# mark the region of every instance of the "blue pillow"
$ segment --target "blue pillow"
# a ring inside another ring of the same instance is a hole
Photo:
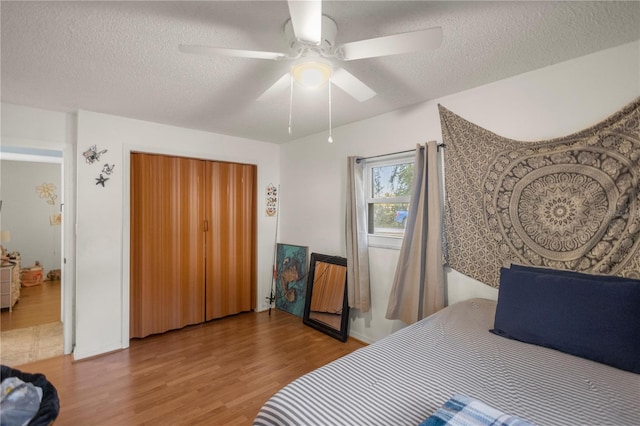
[[[535,267],[512,263],[509,267],[510,270],[517,271],[521,271],[533,273],[551,274],[555,275],[581,278],[612,282],[628,281],[638,283],[640,281],[617,276],[600,274],[591,274],[565,269],[555,269],[540,267]]]
[[[501,268],[500,285],[494,325],[491,332],[497,335],[550,348],[640,374],[640,280],[610,276],[593,275],[564,270],[553,270],[513,265],[510,269]]]

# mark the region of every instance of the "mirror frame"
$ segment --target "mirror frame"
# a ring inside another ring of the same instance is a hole
[[[342,257],[315,253],[311,253],[307,285],[305,307],[303,317],[303,323],[309,326],[327,334],[345,343],[348,338],[348,330],[349,308],[348,301],[347,278],[345,271],[344,292],[340,325],[340,329],[333,328],[323,322],[309,317],[315,277],[316,263],[320,262],[347,267],[347,259]]]

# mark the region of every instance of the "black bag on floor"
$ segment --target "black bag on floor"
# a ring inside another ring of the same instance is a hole
[[[30,383],[42,389],[42,398],[39,409],[35,415],[28,424],[30,426],[46,426],[52,424],[59,414],[59,400],[57,392],[55,388],[46,378],[43,374],[35,373],[37,374],[26,373],[16,369],[11,368],[1,364],[0,378],[0,382],[6,378],[15,377],[26,383]],[[3,419],[2,424],[5,424]]]

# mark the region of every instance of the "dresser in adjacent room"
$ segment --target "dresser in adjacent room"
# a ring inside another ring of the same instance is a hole
[[[1,267],[0,276],[0,308],[7,308],[11,311],[13,307],[20,297],[20,290],[21,286],[20,279],[20,262],[18,261],[5,262]]]

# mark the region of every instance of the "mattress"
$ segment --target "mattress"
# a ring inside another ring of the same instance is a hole
[[[454,394],[464,394],[503,412],[520,417],[540,425],[640,425],[640,375],[550,349],[500,337],[488,332],[493,326],[496,302],[484,299],[473,299],[452,305],[425,319],[303,376],[283,388],[265,403],[255,418],[254,425],[397,425],[417,425],[432,414]]]

